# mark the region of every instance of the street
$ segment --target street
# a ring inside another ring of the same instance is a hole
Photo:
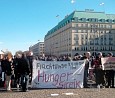
[[[95,88],[88,88],[86,89],[42,89],[32,90],[34,89],[27,91],[29,92],[20,92],[15,89],[14,88],[11,92],[1,91],[0,92],[0,98],[110,98],[108,97],[113,98],[115,98],[115,88],[105,88],[101,89]]]

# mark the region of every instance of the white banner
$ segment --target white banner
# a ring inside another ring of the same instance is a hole
[[[115,57],[107,57],[105,58],[101,58],[102,65],[105,71],[106,70],[115,70]]]
[[[34,61],[33,64],[33,71],[32,84],[32,88],[83,88],[83,84],[84,72],[85,60],[82,60],[78,61]]]

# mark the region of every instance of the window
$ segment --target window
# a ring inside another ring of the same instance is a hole
[[[105,46],[104,48],[105,52],[107,50]]]
[[[115,20],[112,21],[115,22]]]
[[[106,28],[106,25],[104,25],[104,28]]]
[[[76,27],[78,27],[78,24],[76,24]]]
[[[68,20],[67,23],[70,23],[70,20]]]
[[[85,51],[85,46],[84,49]]]
[[[96,18],[90,18],[88,19],[87,20],[87,21],[94,22],[98,22],[98,19]]]
[[[74,40],[79,40],[79,38],[77,34],[74,34]]]
[[[81,21],[84,22],[86,21],[86,18],[81,18]]]
[[[112,23],[112,19],[107,19],[106,21],[110,23]]]
[[[75,41],[75,45],[78,45],[78,41]]]
[[[75,46],[75,52],[77,50]]]
[[[104,42],[104,45],[106,45],[106,42]]]
[[[112,28],[112,25],[107,25],[107,28]]]
[[[84,27],[84,24],[81,24],[81,27]]]
[[[92,41],[90,41],[90,45],[94,45],[94,42]]]
[[[101,45],[103,45],[103,42],[101,42]]]
[[[82,40],[81,42],[82,46],[84,43]]]
[[[76,18],[71,18],[71,21],[74,21],[75,19]]]
[[[103,28],[103,25],[100,25],[101,28]]]
[[[83,30],[83,33],[86,33],[86,30]]]
[[[74,18],[77,23],[78,19],[78,18],[76,17]]]
[[[100,22],[105,22],[105,19],[100,19]]]
[[[81,39],[84,39],[84,35],[81,35]]]
[[[111,46],[111,50],[114,50],[112,48]]]
[[[88,24],[85,24],[85,27],[88,27]]]
[[[78,33],[78,29],[76,29],[76,33]]]
[[[81,33],[81,30],[78,30],[78,33]]]

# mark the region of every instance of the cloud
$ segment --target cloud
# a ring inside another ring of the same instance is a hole
[[[100,5],[104,5],[104,3],[100,3]]]
[[[0,42],[0,44],[3,44],[3,42]]]
[[[74,2],[75,4],[75,0],[71,0],[72,5]]]

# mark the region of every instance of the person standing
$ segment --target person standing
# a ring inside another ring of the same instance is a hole
[[[88,88],[88,83],[87,85],[88,79],[88,73],[90,61],[91,53],[90,52],[86,52],[85,57],[84,57],[86,61],[85,63],[84,76],[84,84],[83,82],[84,88]]]
[[[107,70],[107,76],[108,80],[107,78],[108,82],[108,86],[106,87],[110,87],[114,88],[114,75],[115,71],[111,69],[112,70]],[[114,56],[113,55],[113,53],[109,52],[107,56],[110,57]]]
[[[104,74],[104,70],[102,68],[101,57],[102,59],[102,54],[103,53],[99,52],[96,57],[94,61],[94,65],[96,78],[96,83],[97,87],[100,87],[101,84],[103,88],[104,85],[105,87]]]
[[[3,60],[1,53],[0,55],[0,87],[2,87],[2,64],[1,66],[2,58]]]
[[[30,70],[30,65],[28,59],[27,59],[25,54],[20,54],[20,58],[18,59],[17,72],[20,74],[21,78],[21,85],[23,80],[22,79],[25,74],[26,77],[26,87],[24,91],[28,91],[29,79],[29,75],[31,71]]]
[[[12,70],[11,66],[12,66],[11,60],[13,60],[7,56],[6,55],[5,64],[5,69],[6,81],[5,80],[6,85],[6,89],[7,91],[11,91],[11,80]]]
[[[33,68],[33,53],[30,51],[27,55],[27,60],[29,61],[30,69],[30,77],[29,75],[30,79],[29,81],[31,85],[32,80]]]

